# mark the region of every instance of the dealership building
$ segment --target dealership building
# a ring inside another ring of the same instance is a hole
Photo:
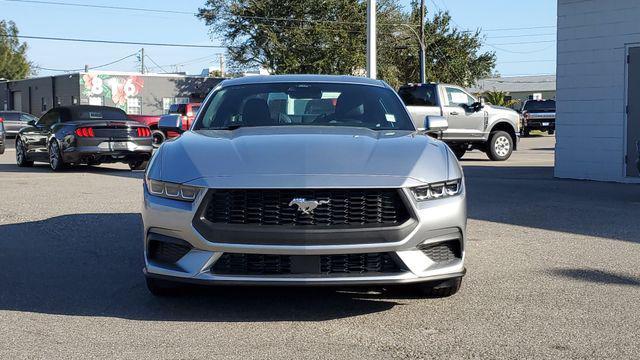
[[[600,1],[596,0],[558,0],[557,61],[557,139],[555,155],[555,177],[636,183],[640,183],[639,159],[640,135],[640,21],[640,1],[632,0]]]
[[[40,77],[14,81],[0,81],[0,109],[22,111],[38,116],[55,106],[74,105],[102,105],[120,108],[129,114],[148,115],[160,115],[166,113],[172,104],[201,101],[211,89],[223,79],[175,74],[147,74],[123,72],[98,72],[90,71],[54,76]]]

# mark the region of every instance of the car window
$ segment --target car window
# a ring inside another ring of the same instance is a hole
[[[28,122],[34,120],[32,121],[36,121],[38,120],[36,117],[29,114],[21,114],[20,117],[20,121],[24,122]]]
[[[38,120],[37,125],[40,127],[48,128],[55,124],[59,121],[58,111],[57,110],[53,110],[46,113]]]
[[[0,113],[0,117],[1,117],[6,121],[18,121],[20,117],[20,114],[15,112],[3,112],[5,113]]]
[[[399,90],[399,94],[403,101],[407,106],[437,106],[436,95],[436,87],[433,85],[420,85],[418,86],[409,86],[403,87]]]
[[[337,83],[285,83],[256,84],[232,86],[217,91],[203,107],[204,115],[199,117],[194,129],[222,129],[239,126],[288,126],[301,125],[324,126],[345,126],[364,127],[376,130],[415,130],[402,103],[391,89],[373,86]]]
[[[476,100],[465,92],[457,88],[450,87],[446,87],[445,89],[449,105],[452,106],[471,106]]]
[[[554,100],[542,100],[538,101],[535,100],[531,101],[527,101],[523,107],[523,111],[555,111],[556,107],[556,104]]]

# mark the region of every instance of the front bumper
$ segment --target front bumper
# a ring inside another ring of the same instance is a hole
[[[318,244],[308,243],[292,245],[251,243],[217,243],[210,241],[193,226],[193,219],[205,195],[201,193],[194,203],[181,202],[149,195],[145,187],[143,212],[144,232],[145,264],[144,272],[146,276],[182,282],[215,285],[330,285],[388,285],[435,281],[461,277],[464,273],[466,213],[465,186],[461,194],[455,197],[418,203],[410,201],[416,224],[410,232],[393,241],[364,243]],[[317,274],[297,273],[270,275],[244,275],[216,273],[213,268],[225,253],[282,255],[300,258],[330,256],[345,254],[391,254],[401,271],[389,273],[357,274]],[[172,238],[186,243],[192,248],[174,263],[158,262],[150,257],[149,246],[150,238]],[[444,261],[434,261],[421,248],[443,242],[458,242],[460,251],[458,257]],[[408,200],[410,195],[408,190],[403,190]]]

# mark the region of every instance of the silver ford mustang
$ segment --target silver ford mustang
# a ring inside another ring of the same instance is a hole
[[[426,129],[416,130],[398,95],[385,82],[358,77],[299,75],[250,77],[224,81],[207,97],[191,129],[172,141],[165,142],[154,155],[145,173],[143,218],[144,224],[145,273],[149,290],[156,295],[175,293],[180,282],[216,285],[366,285],[385,287],[399,285],[429,296],[449,296],[458,291],[464,272],[466,212],[465,187],[462,171],[454,155],[445,144],[426,135],[430,131],[445,129],[446,119],[430,117],[425,120]],[[180,131],[181,123],[179,117],[165,116],[159,124],[166,130]]]

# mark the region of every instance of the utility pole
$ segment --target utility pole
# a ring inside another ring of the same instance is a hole
[[[420,54],[419,58],[420,74],[420,83],[426,83],[426,66],[425,61],[426,63],[425,56],[426,58],[425,48],[424,44],[425,44],[424,22],[426,9],[425,8],[425,0],[421,0],[420,5],[420,40],[419,38],[420,44]]]
[[[145,59],[144,48],[141,48],[141,56],[140,54],[141,62],[141,74],[144,74],[145,70],[144,61]]]
[[[220,77],[224,77],[224,54],[220,53],[222,54],[219,54],[220,68]]]
[[[376,0],[367,0],[367,77],[374,79],[377,77],[376,60],[377,51],[376,48]]]

